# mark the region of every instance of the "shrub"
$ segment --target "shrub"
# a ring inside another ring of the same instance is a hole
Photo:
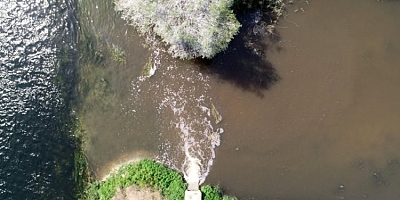
[[[204,200],[237,200],[237,198],[232,197],[228,196],[224,196],[222,191],[220,187],[218,186],[214,187],[209,185],[206,185],[201,187],[201,190],[203,197]]]
[[[111,199],[115,195],[117,188],[124,188],[134,184],[143,187],[147,187],[159,190],[164,197],[175,200],[184,199],[184,192],[186,188],[186,183],[184,183],[182,176],[178,173],[152,160],[145,159],[135,164],[129,164],[119,169],[117,173],[111,175],[108,179],[101,183],[97,182],[92,183],[86,190],[83,195],[83,199],[88,199],[93,200],[97,199],[106,200]]]
[[[207,185],[201,187],[201,191],[203,195],[204,200],[222,200],[222,193],[219,187],[214,187]]]
[[[122,12],[122,17],[139,30],[143,34],[154,33],[162,38],[165,43],[169,45],[169,51],[174,57],[178,57],[184,59],[189,59],[197,57],[211,58],[216,54],[226,49],[233,36],[238,32],[240,25],[231,9],[233,0],[209,0],[205,1],[191,0],[116,0],[116,9]]]

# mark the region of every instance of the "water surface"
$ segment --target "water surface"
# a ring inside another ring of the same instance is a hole
[[[0,141],[0,199],[72,199],[75,194],[75,185],[73,180],[74,148],[74,139],[69,137],[71,129],[69,127],[70,115],[69,98],[70,86],[63,83],[72,83],[73,73],[74,42],[76,37],[75,32],[74,5],[72,1],[34,0],[27,1],[0,1]],[[68,81],[62,82],[63,77],[68,77]]]
[[[159,42],[143,47],[145,40],[116,12],[112,0],[80,2],[81,13],[81,22],[84,38],[81,43],[92,41],[94,58],[86,62],[82,59],[80,66],[81,82],[80,86],[81,100],[81,118],[85,127],[87,141],[85,148],[94,174],[98,179],[102,179],[119,164],[144,157],[154,158],[175,169],[184,172],[188,165],[188,157],[196,157],[201,163],[201,174],[200,181],[204,181],[210,169],[215,154],[214,149],[219,143],[219,134],[224,132],[213,123],[210,108],[213,100],[207,95],[209,76],[202,74],[194,62],[173,59]],[[144,77],[142,72],[147,64],[157,68],[156,74],[148,78]],[[123,54],[123,59],[119,61],[114,58],[113,49]],[[82,57],[88,57],[89,53],[82,51]]]
[[[302,1],[288,7],[287,19],[282,19],[277,27],[279,41],[267,43],[268,49],[265,53],[265,59],[272,63],[281,79],[268,90],[264,90],[261,97],[250,90],[236,87],[232,83],[215,80],[212,86],[213,97],[221,107],[225,132],[222,138],[221,147],[217,150],[215,163],[207,180],[211,183],[218,183],[231,193],[245,199],[398,199],[400,195],[398,188],[400,184],[400,150],[399,146],[400,132],[400,72],[398,55],[400,51],[400,22],[396,16],[400,11],[400,3],[396,1],[387,2],[367,1]]]
[[[240,37],[236,38],[229,49],[211,61],[181,61],[171,58],[159,44],[152,44],[153,48],[143,47],[144,40],[114,10],[112,0],[80,2],[83,13],[82,29],[89,33],[86,37],[93,41],[94,62],[80,66],[82,101],[82,117],[87,133],[87,154],[96,177],[104,177],[115,165],[140,157],[153,157],[184,173],[188,154],[201,160],[202,179],[208,183],[219,184],[229,193],[243,199],[398,199],[400,194],[397,189],[400,183],[400,159],[398,142],[400,138],[400,89],[400,72],[398,56],[400,49],[400,24],[396,17],[400,10],[400,4],[396,1],[381,2],[373,1],[300,1],[288,6],[287,14],[276,27],[277,33],[258,32],[254,41],[249,41],[245,36],[254,35],[255,13],[241,18],[245,24]],[[154,76],[147,78],[140,77],[146,62],[158,68]],[[213,103],[225,119],[217,125],[209,112]],[[124,53],[125,61],[117,61],[113,58],[110,47]]]

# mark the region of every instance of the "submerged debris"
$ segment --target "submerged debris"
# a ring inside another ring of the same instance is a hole
[[[160,49],[156,48],[153,53],[152,52],[148,60],[148,61],[143,68],[142,74],[140,78],[140,79],[144,80],[144,79],[152,77],[155,73],[157,69],[160,64]]]
[[[124,64],[126,64],[126,55],[124,51],[120,48],[113,44],[109,45],[108,44],[108,49],[111,55],[112,60],[119,63]],[[100,53],[99,57],[101,55]],[[97,53],[96,55],[98,55]]]
[[[149,58],[148,62],[145,64],[142,74],[144,76],[147,78],[148,78],[154,75],[156,70],[155,66],[154,66],[151,58]]]
[[[211,113],[215,120],[216,125],[217,124],[221,122],[222,121],[222,117],[218,111],[213,103],[211,103]]]

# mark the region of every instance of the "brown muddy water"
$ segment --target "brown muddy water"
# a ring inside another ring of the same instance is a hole
[[[196,64],[190,61],[182,61],[171,58],[159,44],[154,43],[150,49],[143,47],[144,40],[126,23],[114,9],[113,1],[106,0],[102,1],[80,1],[81,15],[81,43],[83,47],[79,73],[81,78],[79,89],[81,100],[80,118],[85,132],[85,150],[95,177],[102,180],[111,171],[120,164],[141,158],[148,157],[155,158],[173,168],[185,173],[190,160],[200,162],[200,181],[204,182],[205,178],[209,171],[215,156],[215,147],[219,145],[220,140],[219,136],[224,130],[215,125],[211,113],[212,99],[207,93],[210,88],[209,83],[209,76],[200,72]],[[149,77],[145,77],[143,72],[148,64],[157,70],[156,75]]]
[[[87,23],[80,24],[92,33],[97,43],[96,47],[102,61],[81,66],[82,84],[80,88],[83,92],[81,118],[87,134],[86,150],[93,170],[98,178],[103,178],[115,165],[140,157],[153,157],[183,172],[188,154],[201,160],[202,179],[207,183],[220,184],[228,193],[244,199],[400,199],[400,56],[400,21],[397,15],[400,11],[400,1],[379,2],[374,0],[300,1],[288,6],[286,15],[276,27],[276,33],[262,35],[254,52],[239,52],[236,47],[242,45],[243,40],[237,37],[228,51],[206,64],[212,68],[199,70],[205,63],[174,60],[169,57],[162,48],[147,49],[141,45],[144,41],[113,9],[113,5],[110,0],[80,2],[82,11],[87,17]],[[155,75],[149,78],[141,77],[141,72],[150,59],[152,66],[158,67]],[[216,125],[210,113],[211,104],[215,105],[223,117],[223,121]],[[112,59],[112,47],[124,53],[123,60]]]
[[[216,158],[207,182],[219,184],[233,194],[245,199],[400,199],[400,21],[398,15],[400,8],[400,1],[383,2],[371,1],[342,1],[318,0],[299,3],[288,7],[288,16],[276,27],[280,37],[276,43],[269,42],[265,57],[273,65],[281,79],[267,91],[262,91],[262,96],[248,90],[235,87],[230,81],[226,82],[212,79],[212,96],[221,109],[225,132],[222,138],[221,146],[217,149]]]

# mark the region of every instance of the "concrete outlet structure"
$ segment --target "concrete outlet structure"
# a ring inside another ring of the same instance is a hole
[[[202,195],[200,189],[199,191],[199,186],[197,182],[190,182],[189,181],[187,190],[185,192],[185,200],[200,200],[202,199]]]
[[[195,191],[191,191],[187,190],[185,192],[185,200],[200,200],[202,199],[202,195],[200,190]]]

